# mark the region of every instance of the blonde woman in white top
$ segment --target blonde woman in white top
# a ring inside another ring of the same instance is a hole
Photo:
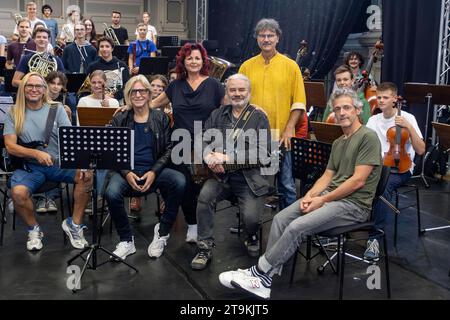
[[[157,32],[156,28],[152,25],[150,25],[150,15],[148,12],[144,12],[142,16],[143,23],[147,25],[147,32],[146,39],[150,40],[151,41],[156,45],[157,38]],[[137,39],[138,39],[139,35],[138,29],[136,28],[135,34]]]
[[[77,107],[115,107],[115,108],[119,107],[119,101],[105,93],[106,79],[105,73],[101,70],[93,71],[89,77],[91,85],[91,93],[89,96],[83,97],[79,100]]]

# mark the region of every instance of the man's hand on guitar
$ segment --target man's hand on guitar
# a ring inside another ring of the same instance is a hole
[[[34,150],[35,152],[34,158],[42,165],[48,166],[52,166],[53,165],[53,161],[50,155],[50,154],[47,153],[39,150]]]

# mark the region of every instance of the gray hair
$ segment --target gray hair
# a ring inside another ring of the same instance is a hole
[[[360,109],[364,106],[362,102],[355,91],[350,89],[337,89],[331,96],[330,100],[331,102],[331,106],[333,107],[335,100],[336,100],[342,97],[348,97],[352,99],[353,105],[356,108]]]
[[[238,74],[231,75],[231,76],[227,78],[225,86],[226,86],[226,89],[228,89],[228,84],[230,80],[242,80],[246,82],[249,92],[251,92],[251,82],[245,75],[241,74],[238,73]]]
[[[279,38],[281,38],[282,32],[278,22],[277,21],[273,19],[263,18],[257,24],[254,30],[254,36],[256,39],[258,35],[261,31],[265,30],[269,30],[276,33]]]

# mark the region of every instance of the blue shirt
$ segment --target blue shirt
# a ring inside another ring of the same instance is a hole
[[[134,170],[147,172],[150,171],[154,164],[155,160],[154,161],[153,138],[153,133],[149,127],[147,123],[140,123],[134,122]]]
[[[54,19],[41,19],[44,21],[51,33],[51,43],[53,47],[55,47],[56,41],[56,37],[58,33],[58,24],[56,20]]]
[[[135,52],[135,66],[140,66],[140,61],[142,57],[150,57],[152,52],[156,52],[157,50],[156,46],[152,41],[148,40],[143,41],[139,40],[136,40],[130,44],[127,52],[130,54],[134,54]]]

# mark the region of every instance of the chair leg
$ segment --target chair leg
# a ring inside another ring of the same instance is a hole
[[[241,233],[241,215],[240,208],[239,206],[237,207],[238,213],[237,211],[238,219],[238,237],[240,237]]]
[[[394,218],[395,222],[394,223],[394,247],[398,246],[397,245],[397,240],[398,222],[398,214],[394,212],[395,217]],[[396,203],[395,207],[398,208],[399,208],[399,194],[397,190],[393,191],[395,192]]]
[[[307,240],[306,253],[306,260],[309,261],[311,260],[312,241],[312,237],[311,236],[307,236]]]
[[[63,192],[61,188],[59,188],[60,206],[61,218],[61,222],[63,222],[65,218],[64,204],[63,197]],[[66,245],[67,241],[66,235],[64,231],[62,231],[63,239],[63,244]]]
[[[339,274],[340,278],[339,283],[339,300],[342,300],[343,298],[344,275],[345,265],[345,257],[346,247],[346,243],[345,238],[346,240],[346,235],[343,235],[342,251],[337,255],[340,256],[340,261]]]
[[[13,213],[13,218],[12,229],[15,230],[16,226],[16,211],[14,208]]]
[[[263,233],[263,225],[261,222],[259,229],[259,256],[262,256],[263,254],[263,250],[262,245],[263,247],[263,239],[262,241]]]
[[[72,208],[73,208],[70,196],[70,192],[69,188],[70,188],[69,184],[66,184],[66,194],[68,206],[69,214],[70,217],[74,216],[73,215]]]
[[[293,262],[291,271],[290,280],[290,285],[292,285],[295,273],[296,266],[298,254],[298,249],[297,249],[294,254],[293,258]]]
[[[383,234],[383,245],[385,253],[385,268],[386,278],[387,294],[389,300],[391,297],[390,275],[389,268],[389,257],[387,243],[385,234]]]
[[[416,202],[417,212],[418,230],[418,236],[420,237],[422,233],[421,230],[422,230],[421,225],[421,218],[420,201],[419,193],[419,189],[416,185]]]
[[[337,253],[337,265],[336,263],[337,274],[339,275],[341,271],[341,249],[342,251],[341,245],[342,239],[342,235],[340,235],[338,236]]]

